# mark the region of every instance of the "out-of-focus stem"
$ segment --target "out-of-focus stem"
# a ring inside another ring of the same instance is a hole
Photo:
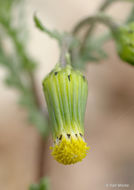
[[[60,56],[60,64],[63,66],[65,66],[67,63],[66,55],[68,54],[71,40],[70,37],[71,36],[65,36],[62,40],[61,44],[61,48],[59,49],[61,49],[60,53],[61,51]]]
[[[105,0],[103,4],[100,6],[99,11],[104,11],[105,10],[113,3],[121,1],[126,2],[134,2],[134,0]]]
[[[79,22],[74,28],[72,32],[75,36],[83,26],[88,25],[90,26],[90,24],[98,22],[102,23],[109,27],[113,33],[118,29],[118,25],[114,22],[113,21],[109,16],[102,14],[98,14],[94,16],[91,16],[87,17]]]
[[[116,3],[120,1],[128,2],[132,2],[133,4],[134,0],[105,0],[100,6],[98,10],[98,12],[103,12],[110,6],[114,3]],[[86,42],[95,28],[96,24],[95,22],[92,22],[86,32],[82,42],[81,45],[80,49],[81,51],[84,47],[86,43]]]
[[[36,176],[36,180],[39,181],[43,176],[47,175],[46,171],[47,167],[46,160],[45,161],[46,155],[45,157],[47,148],[48,147],[47,142],[47,138],[45,139],[44,140],[42,136],[39,136],[38,139],[38,144],[39,148],[38,151],[37,155],[38,153],[37,161],[37,165]]]
[[[45,154],[47,147],[47,138],[45,139],[44,140],[42,136],[39,136],[38,139],[38,147],[39,145],[37,156],[38,154],[37,167],[36,178],[38,182],[45,174],[45,172],[44,174],[46,167]],[[38,108],[45,117],[48,118],[48,114],[44,108],[43,110],[42,102],[41,104],[40,98],[38,87],[36,83],[36,80],[33,72],[29,72],[29,76],[31,80],[31,85],[32,89],[36,104]]]
[[[29,56],[28,58],[27,55],[23,46],[19,40],[17,36],[16,31],[15,29],[11,27],[10,23],[5,21],[1,19],[0,22],[12,40],[17,52],[21,59],[24,55],[30,62]],[[48,140],[44,140],[40,135],[39,138],[39,146],[37,156],[38,154],[37,171],[36,178],[38,182],[44,175],[44,169],[46,164],[45,163],[45,157],[46,141]],[[34,75],[34,71],[32,71],[26,70],[26,74],[27,72],[30,79],[30,85],[33,92],[33,96],[34,96],[35,103],[37,107],[44,116],[44,117],[48,118],[48,116],[47,111],[43,109],[43,106],[40,100],[39,90],[38,90],[35,77]],[[18,51],[21,49],[23,51]]]
[[[41,112],[45,117],[45,118],[49,119],[48,112],[45,110],[43,104],[42,106],[41,98],[39,92],[39,90],[37,84],[37,80],[36,79],[33,70],[32,72],[30,71],[29,70],[28,74],[31,81],[31,86],[33,93],[33,97],[34,95],[35,102],[37,106]]]

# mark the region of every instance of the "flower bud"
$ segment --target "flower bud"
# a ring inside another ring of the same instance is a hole
[[[134,22],[132,23],[130,23],[126,25],[120,27],[118,33],[116,37],[117,49],[119,55],[121,59],[127,62],[132,65],[134,65]]]
[[[86,156],[88,148],[86,143],[84,139],[84,118],[87,99],[88,89],[87,81],[80,71],[76,71],[69,65],[62,67],[58,64],[45,78],[43,82],[43,88],[47,105],[50,118],[52,125],[52,134],[54,142],[53,146],[51,147],[53,156],[58,162],[66,165],[75,163],[82,160]]]

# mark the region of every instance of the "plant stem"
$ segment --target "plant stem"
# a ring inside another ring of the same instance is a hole
[[[66,65],[66,61],[65,56],[68,50],[68,49],[67,45],[64,41],[61,46],[61,50],[60,59],[60,64],[64,67]]]
[[[114,3],[117,2],[121,1],[128,2],[132,2],[133,4],[134,0],[105,0],[100,6],[98,10],[98,12],[103,12],[110,6]],[[81,44],[80,51],[82,51],[86,43],[86,42],[93,31],[96,25],[96,23],[94,22],[92,22],[89,27],[85,34],[85,35]]]
[[[103,4],[100,6],[99,11],[104,11],[105,10],[113,3],[122,1],[127,2],[134,2],[134,0],[105,0]]]
[[[111,7],[111,4],[115,3],[116,1],[116,3],[120,1],[129,2],[134,2],[134,0],[105,0],[103,3],[103,5],[102,3],[98,10],[98,12],[104,12],[110,5]],[[88,37],[89,35],[90,37],[90,35],[94,29],[95,27],[95,23],[93,22],[89,28],[86,34],[85,33],[85,37],[84,41],[86,41]],[[83,43],[84,45],[84,42]]]
[[[41,180],[40,179],[44,176],[47,175],[46,169],[47,171],[47,166],[45,158],[46,158],[45,154],[48,146],[47,145],[47,139],[43,139],[42,136],[39,136],[38,141],[38,145],[39,147],[37,155],[38,155],[37,165],[36,178],[37,182]]]
[[[45,139],[44,140],[42,136],[39,136],[38,139],[38,146],[39,146],[37,155],[38,155],[37,167],[36,178],[38,182],[45,174],[44,171],[46,170],[45,153],[47,149],[47,138]],[[37,107],[40,109],[42,114],[45,115],[46,118],[48,118],[48,114],[45,109],[44,110],[41,102],[40,99],[39,91],[37,87],[36,80],[33,72],[29,72],[29,74],[31,81],[31,85],[33,92],[33,93]]]
[[[70,36],[66,35],[65,35],[62,40],[60,49],[61,49],[60,53],[61,51],[60,58],[60,63],[63,67],[66,66],[67,62],[66,58],[66,54],[69,52],[69,48],[70,46],[71,40]]]
[[[48,112],[45,110],[43,104],[42,106],[41,98],[39,92],[39,90],[37,84],[37,80],[36,79],[33,71],[31,72],[32,71],[27,72],[29,73],[29,77],[31,81],[31,86],[33,93],[35,101],[36,104],[39,109],[40,111],[41,109],[42,114],[49,120]]]
[[[76,35],[83,26],[92,24],[94,21],[94,23],[99,22],[104,24],[110,28],[113,33],[118,29],[118,25],[114,22],[113,21],[109,16],[102,14],[97,14],[99,15],[91,16],[87,17],[79,22],[74,28],[72,32],[74,36],[75,35]]]

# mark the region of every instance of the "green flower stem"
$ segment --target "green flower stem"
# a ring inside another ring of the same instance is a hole
[[[121,2],[119,1],[126,2],[132,2],[133,4],[134,0],[105,0],[103,4],[100,6],[99,10],[102,11],[106,10],[110,5],[116,2]]]
[[[99,14],[94,16],[90,16],[82,20],[75,26],[73,32],[72,30],[73,35],[76,35],[79,31],[80,29],[86,25],[89,25],[93,23],[93,22],[95,23],[97,22],[102,23],[108,27],[109,27],[113,34],[114,33],[117,31],[118,27],[118,25],[108,16],[101,13]]]
[[[58,41],[60,45],[61,41],[61,38],[62,40],[61,34],[57,31],[56,30],[52,31],[45,27],[36,15],[35,13],[34,16],[34,22],[37,28],[48,35],[50,37]]]
[[[66,55],[69,49],[69,44],[67,43],[67,39],[66,38],[62,38],[64,39],[61,41],[63,41],[61,45],[61,50],[60,59],[59,61],[63,67],[64,66],[66,65]]]
[[[121,2],[119,1],[134,3],[134,0],[105,0],[100,6],[98,10],[98,12],[103,12],[110,6],[114,3]],[[95,23],[93,20],[90,24],[90,25],[84,36],[83,40],[81,44],[80,51],[84,51],[83,50],[86,44],[86,42],[90,36],[93,31],[95,27]]]
[[[127,2],[129,2],[134,3],[134,0],[105,0],[103,4],[99,7],[98,12],[103,12],[110,6],[114,3],[116,3],[120,1]],[[85,35],[83,42],[83,46],[84,45],[86,41],[94,29],[95,27],[95,23],[92,23]]]
[[[76,35],[79,31],[82,28],[86,25],[89,25],[89,29],[93,26],[93,22],[95,24],[97,22],[102,23],[108,27],[110,28],[110,30],[112,33],[116,33],[118,30],[118,25],[114,22],[113,21],[109,16],[102,14],[98,14],[94,16],[90,16],[82,20],[75,26],[73,31],[73,35]],[[87,43],[88,36],[90,31],[88,30],[77,51],[79,51],[75,53],[73,49],[72,50],[71,55],[72,53],[73,58],[75,57],[73,56],[78,57],[78,54],[84,53],[83,52],[85,47]]]

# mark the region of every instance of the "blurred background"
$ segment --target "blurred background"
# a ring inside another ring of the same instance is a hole
[[[108,59],[103,60],[99,63],[90,63],[86,66],[86,70],[85,74],[88,80],[89,91],[85,122],[85,137],[88,144],[91,148],[87,156],[82,162],[75,165],[67,166],[58,164],[52,157],[49,148],[52,142],[51,136],[47,139],[44,149],[44,163],[42,167],[44,171],[44,175],[49,177],[51,185],[51,190],[66,190],[70,189],[77,190],[87,190],[91,189],[96,190],[114,189],[111,187],[107,187],[107,184],[128,184],[130,186],[119,188],[133,190],[134,188],[134,100],[134,67],[122,62],[118,57],[115,48],[115,44],[111,41],[105,44],[105,48],[109,55]],[[2,82],[6,74],[4,67],[0,67],[0,190],[21,190],[28,189],[29,185],[37,180],[37,174],[39,158],[39,144],[40,136],[36,128],[27,122],[27,113],[26,109],[21,107],[16,103],[18,98],[18,93],[15,89],[9,88]],[[42,80],[47,73],[51,71],[58,59],[59,53],[57,43],[41,32],[35,26],[33,20],[33,15],[35,11],[48,28],[55,28],[61,31],[70,31],[74,24],[81,18],[94,14],[103,0],[96,0],[92,1],[86,0],[54,0],[30,0],[25,2],[26,16],[25,14],[29,33],[28,50],[32,56],[39,64],[36,73],[36,77],[42,101],[44,101],[41,84]],[[130,11],[132,4],[119,2],[111,6],[106,12],[121,23]],[[102,32],[106,29],[100,26],[97,32]],[[118,190],[118,187],[113,188]]]

